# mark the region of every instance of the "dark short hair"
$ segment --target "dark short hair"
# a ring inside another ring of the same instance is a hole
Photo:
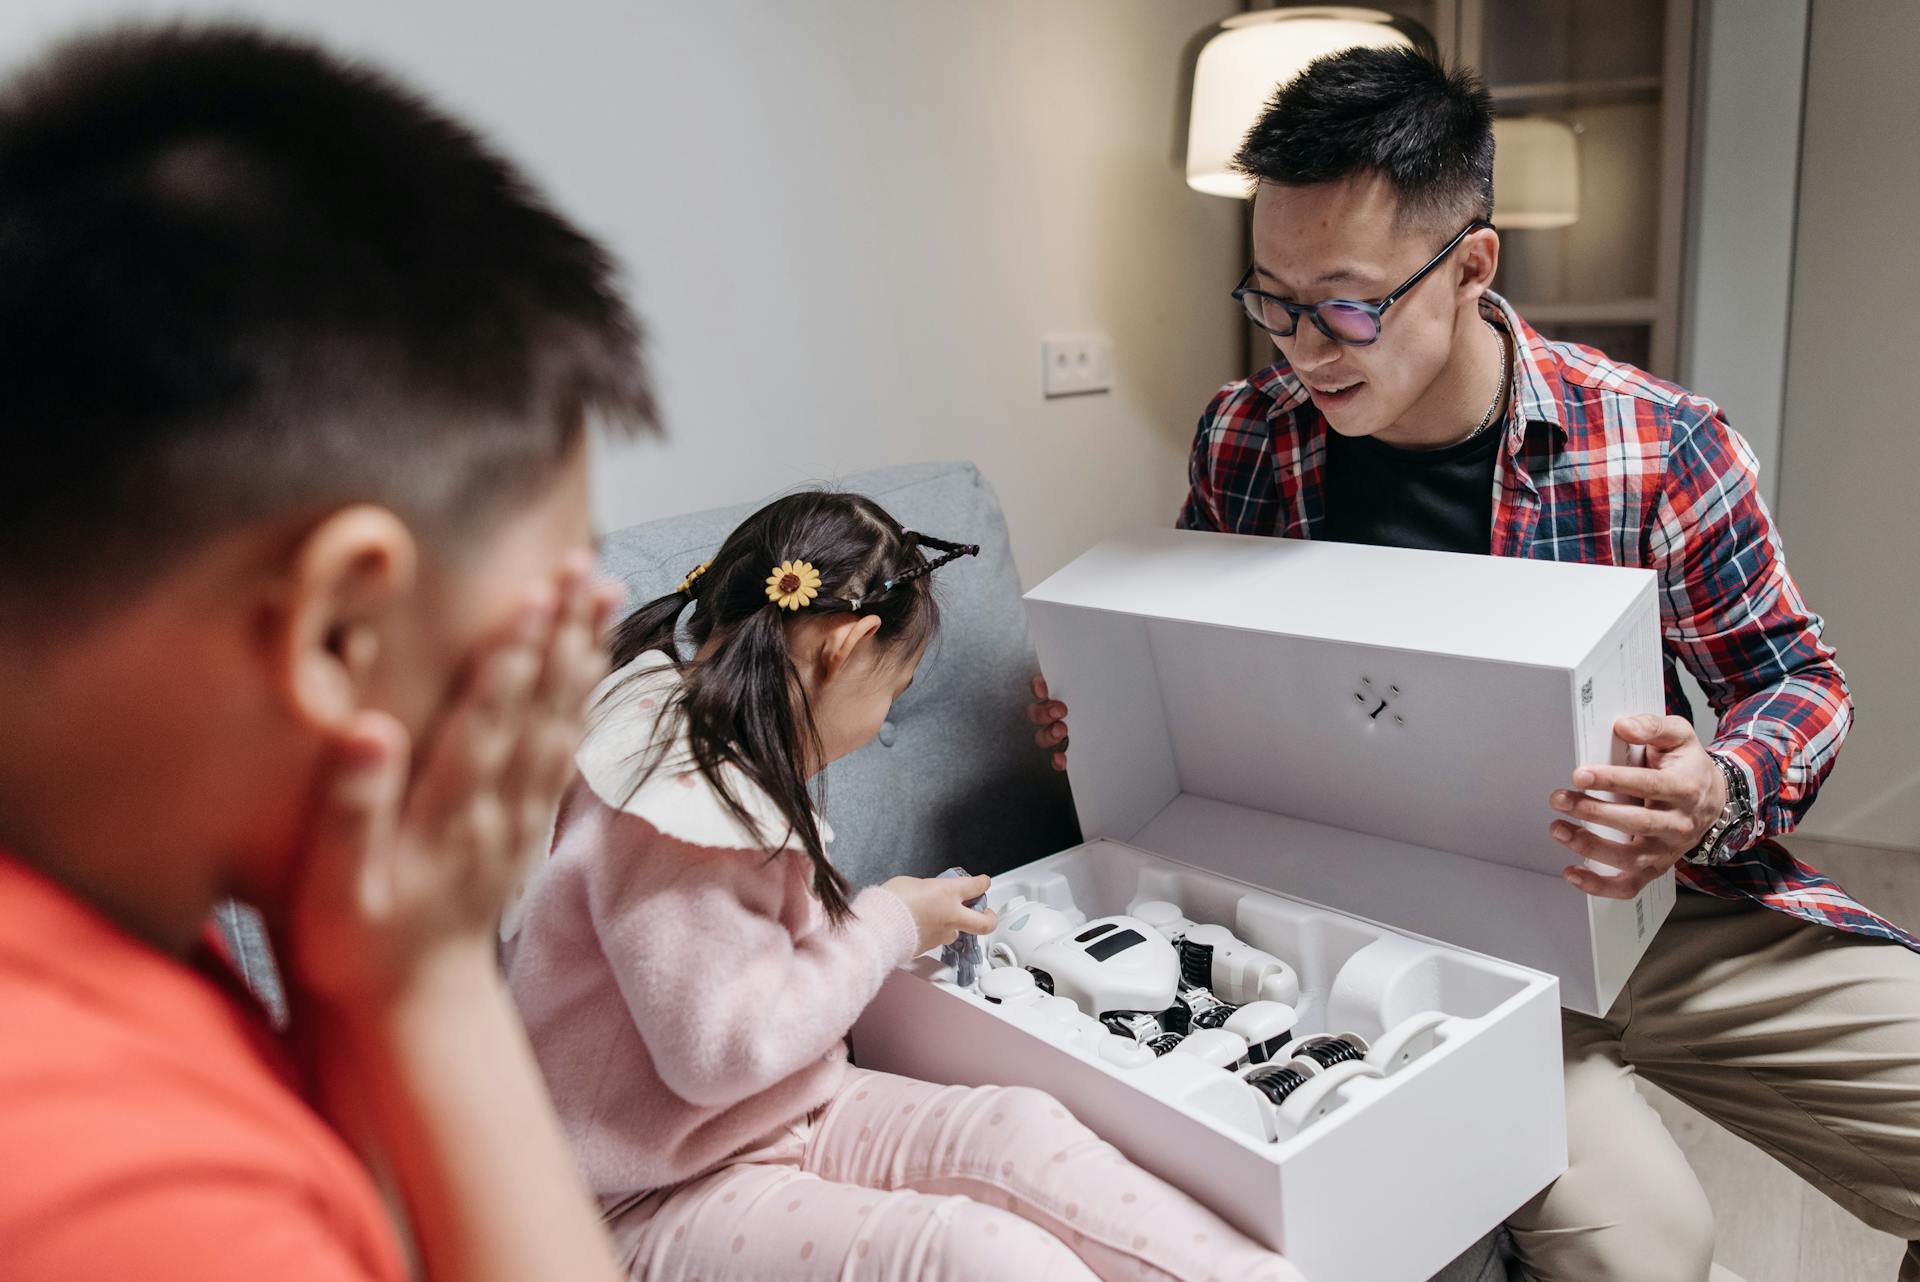
[[[549,485],[592,415],[637,431],[655,422],[636,320],[618,294],[608,253],[548,206],[516,169],[464,127],[385,76],[302,43],[231,25],[122,28],[64,44],[0,88],[0,510],[0,592],[33,600],[42,612],[101,595],[210,535],[250,521],[364,501],[384,503],[434,536],[465,531]]]
[[[1279,89],[1235,156],[1235,168],[1254,180],[1298,186],[1326,183],[1369,171],[1386,177],[1397,193],[1400,220],[1451,224],[1492,217],[1494,140],[1492,102],[1484,83],[1468,69],[1449,72],[1420,51],[1403,48],[1358,48],[1320,58]]]

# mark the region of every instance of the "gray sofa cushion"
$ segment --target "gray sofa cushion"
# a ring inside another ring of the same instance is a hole
[[[1506,1230],[1500,1227],[1472,1246],[1432,1280],[1432,1282],[1509,1282],[1510,1273],[1509,1266],[1510,1251]]]
[[[1002,512],[991,487],[970,463],[931,463],[857,474],[834,487],[870,495],[908,528],[982,546],[980,557],[959,559],[934,575],[943,628],[876,741],[830,767],[825,776],[826,812],[835,833],[833,860],[854,882],[867,885],[897,874],[933,875],[952,865],[994,873],[1070,846],[1080,840],[1067,785],[1032,745],[1025,714],[1030,676],[1036,671]],[[760,504],[752,503],[628,527],[603,540],[602,568],[626,583],[635,607],[672,590],[692,567],[711,557],[725,537]]]
[[[256,911],[235,901],[225,901],[216,906],[214,917],[226,945],[233,967],[265,1008],[276,1027],[285,1027],[288,1015],[286,997],[263,923]]]

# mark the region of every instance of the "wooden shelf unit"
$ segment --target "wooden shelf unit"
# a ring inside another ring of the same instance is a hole
[[[1584,301],[1532,302],[1522,299],[1510,299],[1517,310],[1534,325],[1569,325],[1592,324],[1615,325],[1651,325],[1659,319],[1661,304],[1657,298],[1638,297],[1610,300]]]
[[[1658,76],[1634,76],[1609,79],[1548,81],[1503,85],[1492,88],[1495,101],[1502,109],[1517,113],[1566,108],[1577,105],[1600,105],[1624,102],[1650,102],[1658,100],[1663,90],[1663,79]]]
[[[1573,126],[1581,147],[1581,219],[1565,229],[1502,231],[1503,264],[1496,286],[1532,324],[1551,336],[1587,342],[1666,379],[1676,378],[1681,341],[1687,183],[1691,168],[1692,65],[1697,0],[1436,0],[1408,14],[1432,23],[1444,56],[1480,70],[1502,115],[1543,115]]]

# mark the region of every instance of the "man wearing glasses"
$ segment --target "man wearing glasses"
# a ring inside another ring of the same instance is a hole
[[[1247,138],[1237,162],[1254,182],[1253,263],[1232,295],[1273,338],[1281,361],[1218,392],[1198,425],[1182,528],[1647,567],[1659,574],[1668,709],[1621,721],[1615,733],[1647,748],[1649,768],[1584,767],[1546,801],[1558,812],[1631,835],[1615,843],[1562,819],[1550,831],[1568,850],[1567,881],[1588,894],[1626,898],[1672,867],[1683,889],[1677,906],[1607,1018],[1564,1015],[1570,1171],[1510,1220],[1522,1276],[1542,1282],[1703,1282],[1710,1268],[1714,1230],[1708,1202],[1676,1144],[1633,1086],[1638,1071],[1777,1157],[1869,1224],[1910,1241],[1900,1279],[1920,1277],[1920,943],[1775,844],[1809,808],[1852,719],[1847,685],[1785,566],[1781,544],[1756,489],[1755,459],[1712,403],[1588,349],[1547,342],[1490,289],[1501,245],[1492,224],[1492,118],[1485,87],[1409,51],[1356,50],[1320,61],[1280,93]],[[1038,742],[1063,767],[1067,712],[1036,679]],[[1701,682],[1719,718],[1713,743],[1697,740],[1676,671],[1682,664]],[[1581,865],[1586,858],[1619,870],[1604,878]]]

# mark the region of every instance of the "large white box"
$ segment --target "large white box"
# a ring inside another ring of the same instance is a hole
[[[1371,1040],[1420,1011],[1449,1014],[1445,1042],[1391,1078],[1356,1082],[1352,1101],[1280,1144],[1254,1133],[1248,1111],[1258,1107],[1246,1083],[1190,1057],[1171,1053],[1141,1068],[1117,1068],[1036,1009],[989,1005],[978,993],[951,985],[952,972],[927,955],[892,975],[853,1029],[854,1059],[866,1067],[944,1083],[1022,1085],[1045,1089],[1136,1163],[1189,1193],[1250,1236],[1288,1255],[1311,1282],[1424,1282],[1566,1169],[1558,1003],[1553,977],[1250,886],[1119,843],[1095,841],[997,877],[991,899],[1001,907],[1014,895],[1077,907],[1092,918],[1123,912],[1142,899],[1173,900],[1195,919],[1230,926],[1244,941],[1291,960],[1302,978],[1298,1033],[1355,1032]]]
[[[1028,1009],[990,1005],[928,957],[893,975],[853,1032],[860,1063],[938,1081],[1034,1085],[1052,1091],[1125,1153],[1296,1261],[1314,1282],[1421,1282],[1557,1176],[1566,1165],[1558,1006],[1604,1012],[1673,902],[1670,876],[1630,901],[1589,899],[1561,879],[1569,854],[1548,836],[1548,795],[1582,762],[1626,759],[1610,733],[1616,717],[1662,707],[1654,577],[1646,571],[1172,531],[1141,531],[1103,543],[1028,594],[1029,619],[1044,672],[1072,712],[1071,780],[1087,844],[995,878],[996,907],[1020,894],[1102,917],[1160,898],[1292,962],[1300,973],[1299,1033],[1352,1031],[1372,1040],[1418,1010],[1449,1015],[1444,1042],[1390,1079],[1354,1085],[1346,1105],[1281,1143],[1249,1135],[1243,1082],[1173,1054],[1142,1068],[1118,1069]]]
[[[1670,873],[1629,901],[1587,897],[1560,875],[1577,857],[1551,838],[1549,796],[1582,764],[1629,760],[1611,728],[1620,716],[1664,710],[1655,576],[1645,570],[1156,529],[1118,537],[1096,547],[1028,594],[1030,627],[1054,693],[1071,707],[1070,779],[1083,830],[1556,975],[1566,1008],[1604,1014],[1674,902]]]

